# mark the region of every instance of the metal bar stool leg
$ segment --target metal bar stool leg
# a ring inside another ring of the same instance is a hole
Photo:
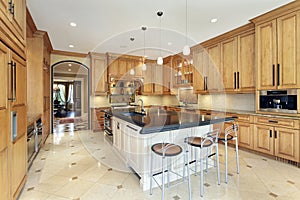
[[[200,196],[203,197],[204,185],[203,180],[204,182],[203,178],[204,180],[203,175],[203,169],[204,171],[203,166],[202,151],[200,153]]]
[[[164,178],[165,177],[164,170],[165,172],[164,167],[164,161],[165,157],[162,157],[162,187],[161,185],[162,189],[161,187],[162,191],[162,195],[161,199],[164,200],[164,191],[165,193],[164,188],[165,183]]]
[[[227,150],[228,152],[227,147],[227,140],[225,140],[224,144],[225,142],[225,183],[228,183],[228,154]]]
[[[218,185],[220,185],[220,171],[219,160],[219,156],[218,145],[217,143],[215,149],[216,147],[216,157],[215,162],[217,167],[217,171]]]
[[[187,168],[188,184],[189,196],[189,200],[192,200],[191,186],[190,173],[189,158],[189,154],[188,156],[189,152],[187,148],[186,151],[185,159],[186,161],[185,164],[186,162],[184,169],[184,171],[186,167]]]
[[[240,171],[239,168],[239,161],[238,146],[238,139],[236,136],[235,140],[236,146],[236,161],[237,173],[238,175]]]
[[[150,165],[150,195],[152,195],[153,190],[152,190],[153,176],[153,154],[151,151]]]
[[[170,186],[170,170],[171,168],[170,163],[170,159],[166,158],[167,160],[167,188],[171,187]]]

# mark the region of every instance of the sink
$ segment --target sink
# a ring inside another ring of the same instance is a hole
[[[135,116],[144,116],[147,114],[143,114],[138,112],[123,112],[122,115],[130,117]]]

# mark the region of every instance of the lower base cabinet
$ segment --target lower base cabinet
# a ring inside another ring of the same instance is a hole
[[[299,156],[300,150],[299,146],[300,140],[299,136],[300,132],[299,127],[299,121],[295,120],[276,118],[272,118],[256,117],[256,123],[254,126],[254,150],[267,154],[297,162],[300,162]]]
[[[0,164],[1,162],[0,169],[0,198],[1,200],[5,200],[9,199],[9,186],[8,179],[9,181],[8,172],[8,148],[6,148],[0,152]]]
[[[27,149],[27,138],[26,134],[24,134],[13,144],[12,145],[12,151],[11,172],[11,191],[13,195],[13,199],[16,199],[19,193],[23,186],[23,182],[25,181],[25,177],[27,173],[27,151],[23,151]]]

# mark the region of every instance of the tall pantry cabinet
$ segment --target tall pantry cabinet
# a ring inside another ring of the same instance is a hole
[[[27,79],[26,70],[26,55],[25,51],[26,39],[26,28],[25,24],[26,18],[26,0],[1,0],[0,3],[0,84],[1,91],[0,100],[0,199],[17,199],[19,194],[25,183],[27,170],[27,153],[26,116],[27,102],[26,91],[27,87],[26,83]]]

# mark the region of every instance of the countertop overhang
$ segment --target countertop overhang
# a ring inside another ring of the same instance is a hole
[[[113,112],[113,116],[114,116],[132,124],[141,127],[140,134],[147,134],[175,130],[194,127],[220,123],[229,122],[235,120],[232,117],[220,116],[203,115],[180,112],[161,110],[152,112],[143,115],[138,114],[134,115],[128,115],[129,112]]]

